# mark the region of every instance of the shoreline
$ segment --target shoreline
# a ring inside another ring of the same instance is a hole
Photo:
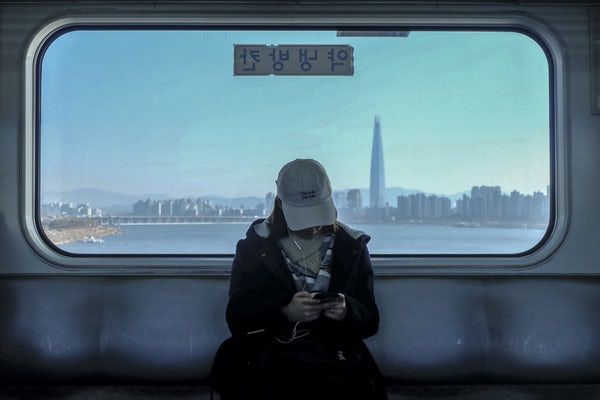
[[[121,234],[121,231],[117,227],[111,226],[87,226],[85,227],[55,229],[45,229],[44,232],[50,241],[55,245],[61,245],[79,241],[83,241],[87,237],[99,238]]]

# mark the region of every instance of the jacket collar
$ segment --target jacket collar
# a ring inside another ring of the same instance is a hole
[[[269,237],[271,232],[271,230],[267,219],[263,219],[261,220],[257,220],[253,225],[254,232],[260,237],[265,239]]]
[[[363,244],[365,244],[370,240],[370,236],[361,230],[355,229],[339,221],[337,225],[341,228],[338,232],[342,235],[337,235],[350,241],[354,246],[358,247]],[[271,230],[267,219],[259,219],[254,221],[246,233],[248,237],[257,236],[262,239],[268,239],[271,235]]]
[[[266,219],[258,219],[253,222],[246,233],[248,241],[254,242],[255,249],[258,249],[258,255],[275,276],[288,286],[291,293],[295,290],[295,284],[291,275],[287,269],[282,267],[283,263],[281,251],[272,236],[269,224]],[[360,248],[370,240],[370,236],[359,230],[354,229],[343,223],[339,223],[340,228],[337,233],[334,248],[341,246],[348,246],[353,247],[358,250]],[[351,256],[350,252],[343,251],[344,256]]]

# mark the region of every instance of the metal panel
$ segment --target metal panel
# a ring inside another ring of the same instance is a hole
[[[393,19],[418,14],[459,16],[471,13],[484,13],[488,15],[526,14],[544,23],[557,39],[557,46],[565,51],[565,80],[568,84],[563,112],[558,114],[564,119],[564,148],[559,150],[564,157],[563,183],[558,186],[560,195],[565,197],[565,209],[571,209],[576,228],[567,235],[560,252],[534,270],[520,271],[513,269],[492,270],[493,274],[500,273],[597,273],[594,247],[600,236],[586,213],[594,207],[600,189],[594,183],[598,178],[598,159],[595,155],[599,146],[598,135],[589,134],[598,130],[598,120],[590,118],[589,112],[581,112],[589,98],[589,64],[589,16],[587,8],[581,7],[503,5],[499,3],[485,7],[460,4],[436,5],[405,5],[381,4],[375,8],[357,3],[341,6],[326,2],[322,4],[306,4],[301,7],[287,4],[272,5],[271,15],[283,17],[292,13],[300,18],[327,23],[331,19],[323,18],[324,14],[356,16],[382,16]],[[0,162],[2,188],[9,188],[0,192],[0,213],[4,214],[4,223],[0,227],[1,235],[6,238],[11,250],[0,256],[0,260],[8,261],[17,258],[20,262],[4,262],[2,273],[59,273],[64,272],[33,256],[19,228],[19,198],[20,186],[18,157],[22,135],[21,117],[23,70],[24,51],[32,34],[49,20],[65,15],[97,13],[146,16],[171,15],[221,18],[226,21],[228,15],[251,16],[261,15],[264,10],[259,4],[161,3],[151,4],[140,2],[83,3],[43,4],[29,1],[28,5],[3,5],[0,14],[1,81],[3,118],[0,122],[2,151]],[[432,259],[427,261],[407,260],[402,273],[417,274],[426,273],[487,273],[487,269],[475,268],[444,268],[444,260]],[[155,269],[148,269],[149,265],[167,266],[167,260],[139,260],[142,269],[117,270],[128,273],[162,272]],[[226,273],[227,260],[205,260],[210,272]],[[486,259],[478,264],[467,258],[461,265],[490,266]],[[186,269],[171,260],[178,273],[194,273],[193,269]],[[388,264],[392,270],[403,262],[392,259]],[[575,205],[571,208],[567,203],[572,192]],[[188,260],[186,265],[197,264],[197,260]],[[563,230],[568,229],[568,221],[564,221]],[[568,160],[572,153],[577,155],[574,160]],[[377,264],[383,267],[384,261],[377,260]],[[521,259],[517,265],[528,264]],[[170,274],[171,268],[161,271]]]
[[[600,10],[596,9],[591,11],[590,26],[591,63],[591,76],[592,82],[591,86],[592,94],[592,103],[591,105],[593,114],[600,114]]]
[[[25,65],[24,136],[23,153],[23,185],[22,223],[26,237],[31,245],[43,258],[68,270],[80,272],[91,269],[95,272],[120,273],[166,273],[227,274],[231,258],[153,257],[143,257],[131,258],[71,257],[56,253],[45,243],[36,226],[35,194],[34,189],[35,175],[36,77],[35,73],[41,47],[57,33],[66,28],[104,26],[146,26],[159,24],[163,26],[200,25],[206,26],[223,25],[241,26],[248,25],[258,26],[281,25],[298,26],[402,26],[475,29],[506,29],[521,30],[536,37],[546,48],[553,73],[551,84],[552,108],[551,157],[554,161],[551,187],[555,193],[552,213],[555,217],[545,243],[531,252],[521,256],[415,257],[387,257],[374,260],[378,274],[447,273],[477,274],[498,273],[512,273],[535,267],[547,259],[558,249],[565,237],[568,228],[570,211],[569,203],[568,168],[566,132],[566,104],[564,58],[562,48],[557,38],[548,26],[532,18],[509,12],[491,16],[487,14],[468,13],[458,16],[446,12],[414,15],[386,13],[370,17],[347,16],[341,11],[336,13],[305,17],[284,15],[275,17],[244,15],[205,17],[161,15],[141,16],[135,14],[125,17],[108,14],[90,17],[78,15],[59,18],[48,23],[35,33],[28,47]],[[156,265],[167,267],[168,271],[154,267]],[[115,263],[122,267],[114,268]]]

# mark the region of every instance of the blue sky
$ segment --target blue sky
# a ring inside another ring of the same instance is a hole
[[[58,38],[48,49],[42,64],[41,143],[42,191],[63,190],[89,187],[131,194],[163,193],[175,196],[216,194],[232,197],[251,195],[261,196],[276,189],[274,182],[280,167],[294,158],[316,158],[326,167],[335,190],[368,186],[374,115],[380,115],[384,148],[386,186],[399,186],[433,193],[450,194],[469,189],[474,185],[500,185],[505,192],[515,189],[525,193],[545,189],[549,182],[549,110],[548,65],[541,47],[525,35],[508,32],[413,32],[406,38],[374,38],[338,37],[333,32],[117,31],[73,31]],[[354,47],[355,73],[353,77],[232,76],[233,44],[349,44]]]

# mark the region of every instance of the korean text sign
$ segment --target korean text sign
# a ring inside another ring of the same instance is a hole
[[[243,45],[235,44],[234,49],[234,75],[343,75],[350,76],[354,75],[353,56],[353,47],[348,45]]]

